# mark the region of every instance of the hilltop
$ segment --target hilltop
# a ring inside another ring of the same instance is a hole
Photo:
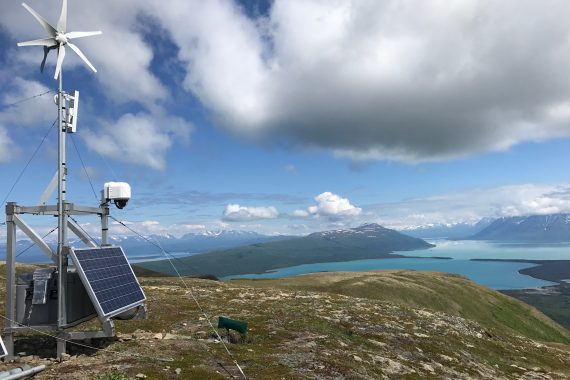
[[[475,284],[460,276],[429,272],[401,271],[378,271],[361,273],[323,273],[278,280],[220,282],[186,278],[187,289],[178,278],[144,277],[141,282],[148,297],[149,319],[144,321],[117,321],[118,341],[95,340],[82,342],[98,349],[72,348],[69,356],[61,365],[45,358],[46,354],[55,353],[55,342],[41,336],[19,338],[16,350],[26,352],[19,362],[46,363],[49,369],[37,375],[36,379],[83,379],[116,380],[133,379],[139,374],[151,379],[224,379],[239,375],[232,359],[215,338],[188,292],[194,295],[215,325],[218,314],[249,322],[248,338],[229,343],[229,349],[251,379],[350,378],[357,379],[406,378],[561,379],[570,377],[570,334],[536,310],[516,300]]]
[[[230,249],[210,252],[183,258],[175,260],[179,271],[185,275],[208,274],[221,277],[240,274],[261,273],[279,268],[311,263],[334,262],[356,260],[403,257],[392,252],[429,248],[434,246],[421,239],[408,236],[376,224],[366,224],[357,228],[343,229],[314,233],[304,237],[249,245]],[[136,264],[140,267],[167,274],[174,274],[170,263],[166,260]]]

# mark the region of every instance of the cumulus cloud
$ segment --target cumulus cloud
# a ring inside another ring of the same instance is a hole
[[[147,166],[154,169],[163,170],[166,166],[165,154],[175,141],[188,141],[192,125],[180,118],[146,114],[125,114],[116,122],[103,121],[101,130],[95,131],[87,129],[83,131],[82,137],[89,148],[103,155],[133,163]]]
[[[238,204],[228,204],[224,210],[222,219],[225,221],[234,222],[247,221],[263,219],[273,219],[278,217],[279,213],[275,207],[249,207],[241,206]]]
[[[362,211],[362,209],[351,204],[347,198],[343,198],[336,194],[329,192],[323,192],[314,198],[317,204],[309,207],[305,210],[301,209],[294,210],[291,214],[292,217],[305,218],[313,216],[321,216],[326,217],[332,221],[353,217],[360,215]]]
[[[547,7],[533,0],[497,0],[483,4],[476,0],[462,0],[450,4],[436,0],[323,1],[319,0],[293,1],[274,0],[268,14],[252,19],[235,1],[170,0],[168,8],[153,0],[127,0],[111,3],[80,0],[70,10],[70,30],[81,20],[81,29],[104,31],[103,35],[77,42],[100,71],[95,79],[114,102],[142,104],[151,113],[167,101],[170,90],[151,69],[153,59],[160,59],[151,39],[145,38],[140,27],[147,15],[152,15],[163,33],[177,46],[176,59],[182,70],[181,87],[195,96],[211,111],[218,125],[235,134],[259,141],[285,140],[303,147],[318,147],[355,160],[393,160],[407,162],[443,160],[491,151],[501,151],[525,141],[541,141],[570,135],[570,76],[564,69],[570,65],[569,31],[570,4],[563,0],[552,0]],[[19,40],[38,38],[44,33],[39,26],[31,28],[32,19],[17,2],[8,2],[0,15],[0,24]],[[59,11],[50,4],[38,2],[32,5],[49,20],[57,21]],[[18,53],[24,63],[36,67],[42,54]],[[78,58],[68,53],[66,68],[85,67]],[[155,168],[164,167],[164,162],[146,157],[143,161]],[[169,141],[154,137],[164,153]]]
[[[380,1],[297,1],[276,0],[266,18],[251,20],[232,2],[175,2],[157,15],[180,48],[180,58],[187,63],[184,87],[195,94],[218,118],[219,124],[231,131],[257,139],[285,136],[303,146],[314,146],[332,150],[337,155],[359,160],[383,159],[410,162],[448,159],[488,151],[503,150],[523,141],[537,141],[570,135],[570,116],[569,112],[570,77],[564,69],[570,65],[567,25],[570,21],[570,5],[564,1],[553,1],[547,8],[534,1],[506,0],[482,4],[475,0],[458,1],[451,5],[437,0],[415,1],[388,0]]]

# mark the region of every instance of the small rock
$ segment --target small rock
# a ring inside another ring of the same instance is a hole
[[[519,366],[515,364],[511,364],[510,367],[523,371],[526,371],[527,369],[523,367]]]
[[[434,368],[430,365],[425,363],[422,365],[424,369],[432,373],[435,372]]]
[[[153,338],[155,339],[162,340],[163,338],[163,337],[162,333],[158,333],[154,335]]]
[[[31,361],[35,358],[32,356],[22,356],[20,360],[20,362],[24,363],[28,363],[33,362]]]
[[[480,333],[477,333],[476,336],[476,337],[480,339],[484,336]]]
[[[180,375],[182,371],[181,368],[176,368],[175,371],[176,374],[179,375]]]
[[[147,375],[146,375],[142,373],[138,373],[135,377],[138,379],[143,379],[147,378]]]
[[[168,333],[166,333],[163,338],[165,340],[171,340],[176,339],[176,336],[172,334]]]
[[[353,354],[353,359],[357,362],[362,362],[362,358],[358,357],[360,356],[354,355]]]
[[[304,345],[304,347],[309,348],[315,348],[317,345],[317,343],[313,341],[309,342]]]
[[[117,337],[118,337],[120,341],[129,341],[133,339],[133,336],[128,334],[118,334]]]
[[[379,347],[383,347],[387,346],[387,344],[382,342],[377,341],[372,339],[368,339],[369,342]]]

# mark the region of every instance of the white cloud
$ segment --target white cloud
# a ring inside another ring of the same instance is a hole
[[[255,132],[266,119],[266,113],[271,112],[267,107],[266,97],[270,78],[263,56],[265,48],[255,22],[245,16],[240,7],[231,1],[201,1],[173,0],[167,8],[157,2],[150,2],[151,13],[157,16],[162,24],[170,32],[173,39],[180,49],[179,57],[186,65],[186,76],[183,83],[184,88],[196,94],[204,105],[208,107],[222,120],[224,125],[230,128],[234,125],[237,132]]]
[[[273,219],[278,217],[279,213],[275,207],[245,207],[238,204],[228,204],[224,210],[222,219],[225,221],[235,222],[244,221],[248,221],[262,219]]]
[[[0,163],[4,163],[10,161],[18,150],[13,146],[13,142],[8,135],[7,130],[0,125]]]
[[[322,216],[327,218],[332,221],[337,221],[346,218],[356,217],[361,214],[362,209],[351,204],[347,198],[343,198],[336,194],[329,192],[324,192],[313,198],[317,201],[317,205],[311,206],[305,210],[301,209],[294,210],[291,214],[292,217],[305,218],[313,216]]]
[[[136,232],[145,236],[152,235],[170,235],[180,237],[188,233],[197,233],[206,231],[206,226],[202,224],[177,224],[165,224],[155,220],[143,220],[134,222],[120,221]],[[127,229],[114,220],[111,224],[111,233],[119,235],[135,235],[132,231]],[[100,233],[100,225],[93,223],[86,223],[81,226],[96,236]]]
[[[310,216],[311,215],[308,210],[296,209],[298,210],[294,210],[291,214],[291,216],[301,218],[305,218]]]
[[[100,154],[124,161],[149,167],[158,170],[164,170],[166,166],[165,154],[175,141],[187,142],[192,129],[192,125],[179,118],[160,115],[140,114],[125,114],[116,122],[103,121],[101,130],[95,132],[88,129],[84,130],[82,135],[88,147]]]
[[[2,95],[2,99],[1,104],[5,107],[0,114],[0,122],[7,124],[30,127],[45,127],[47,123],[51,124],[57,116],[57,107],[54,103],[53,98],[53,94],[45,94],[51,90],[42,84],[36,81],[27,80],[20,77],[16,77],[9,80],[2,78],[1,81],[6,88]],[[41,94],[45,95],[31,99],[31,98]]]
[[[180,58],[187,63],[184,87],[195,94],[218,118],[219,124],[233,132],[256,139],[286,136],[302,146],[317,146],[356,160],[394,160],[408,162],[442,160],[490,151],[504,150],[522,141],[538,141],[570,135],[570,113],[556,111],[564,108],[570,95],[570,76],[563,68],[570,66],[570,50],[567,46],[567,26],[570,21],[570,5],[562,0],[551,2],[547,8],[534,1],[504,0],[482,4],[475,0],[463,0],[450,5],[439,0],[413,1],[390,0],[378,1],[297,1],[275,0],[267,19],[250,20],[231,2],[190,2],[179,0],[157,14],[180,48]]]
[[[564,213],[570,212],[570,185],[522,184],[489,188],[467,189],[463,191],[428,197],[412,199],[400,202],[371,205],[366,206],[367,210],[374,212],[375,216],[369,216],[369,220],[376,221],[391,227],[400,229],[439,224],[474,223],[485,217],[493,218],[507,216],[516,216]]]
[[[177,63],[183,67],[181,87],[196,96],[211,111],[219,125],[237,135],[270,142],[283,138],[302,147],[318,147],[355,160],[394,160],[408,162],[449,159],[489,151],[503,150],[525,141],[537,141],[570,136],[570,76],[565,68],[570,66],[567,26],[570,22],[570,4],[563,0],[553,0],[547,6],[532,0],[497,0],[482,4],[476,0],[457,1],[452,4],[438,0],[383,0],[373,1],[339,0],[274,1],[268,15],[254,20],[246,16],[241,6],[232,1],[170,0],[167,8],[155,0],[126,0],[114,3],[79,0],[70,5],[70,29],[103,30],[103,35],[77,40],[78,44],[99,70],[95,78],[113,102],[136,102],[154,114],[168,99],[170,90],[150,68],[159,50],[140,34],[143,15],[152,15],[178,48]],[[8,2],[0,15],[0,24],[19,41],[41,37],[44,32],[18,2]],[[15,55],[21,64],[37,69],[42,52],[21,48]],[[31,5],[54,24],[60,11],[46,2],[35,2]],[[66,58],[66,69],[87,68],[71,51]],[[147,163],[154,167],[165,166],[160,161],[154,162],[147,157]],[[52,51],[48,70],[52,71],[55,55]]]
[[[57,108],[53,101],[53,96],[48,93],[49,90],[43,85],[36,81],[26,80],[19,77],[10,77],[7,72],[3,70],[0,74],[0,84],[5,88],[0,99],[0,163],[8,162],[18,154],[20,150],[8,131],[13,131],[17,128],[36,128],[41,127],[46,128],[53,123],[57,115]]]

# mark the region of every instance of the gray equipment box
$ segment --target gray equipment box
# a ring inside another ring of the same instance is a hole
[[[56,268],[42,268],[29,273],[25,273],[18,278],[16,288],[16,321],[20,324],[28,326],[36,326],[57,325],[58,301],[57,272]],[[67,275],[66,300],[67,326],[73,326],[96,317],[96,311],[75,268],[69,268]]]

